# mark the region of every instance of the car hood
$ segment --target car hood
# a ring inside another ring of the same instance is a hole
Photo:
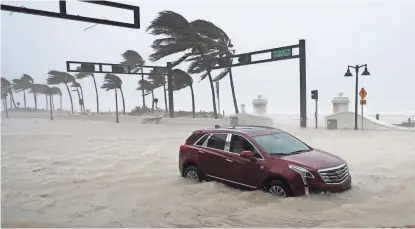
[[[320,150],[314,149],[314,150],[307,152],[292,155],[281,157],[280,159],[310,169],[315,169],[315,170],[333,167],[338,166],[345,163],[346,162],[342,159],[334,155]]]

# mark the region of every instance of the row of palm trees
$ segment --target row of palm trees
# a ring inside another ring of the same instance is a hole
[[[172,11],[162,11],[158,15],[151,23],[147,30],[151,34],[158,37],[151,46],[154,52],[148,57],[152,61],[157,61],[174,54],[183,54],[180,58],[172,62],[173,70],[173,90],[177,91],[189,86],[191,92],[193,116],[195,109],[193,86],[193,78],[189,75],[200,74],[201,80],[208,79],[210,84],[213,109],[215,118],[218,118],[213,82],[220,80],[229,75],[235,113],[239,113],[235,93],[231,67],[227,67],[213,79],[212,74],[212,69],[216,64],[220,64],[224,65],[233,63],[223,63],[224,59],[234,54],[235,51],[230,39],[224,31],[209,21],[201,20],[188,21],[181,15]],[[82,86],[76,81],[88,77],[92,77],[95,87],[97,112],[99,112],[99,103],[98,90],[94,74],[89,72],[80,72],[73,76],[69,73],[53,70],[48,73],[47,84],[52,85],[65,84],[71,101],[71,109],[73,114],[73,102],[69,87],[72,87],[77,93],[81,110],[85,112],[83,92]],[[145,96],[151,95],[154,100],[154,90],[163,86],[165,106],[167,112],[166,80],[164,75],[152,71],[146,80],[143,75],[139,81],[137,90],[142,90],[143,107],[146,107],[145,100]],[[28,88],[34,94],[35,102],[37,108],[36,94],[49,90],[34,87],[33,79],[28,75],[23,75],[21,78],[13,82],[12,88],[17,92],[23,91],[25,98],[25,92]],[[105,74],[104,83],[101,88],[107,90],[115,90],[116,97],[118,89],[121,93],[123,104],[123,114],[125,114],[125,102],[122,90],[122,81],[117,75],[111,74]],[[135,51],[131,50],[127,50],[122,55],[124,60],[120,64],[136,65],[137,67],[132,71],[144,73],[142,67],[145,63],[144,59]],[[187,61],[189,65],[186,72],[175,67]],[[14,102],[10,89],[10,99]],[[3,91],[3,77],[2,79],[2,93]],[[152,109],[154,109],[154,103],[152,103]]]

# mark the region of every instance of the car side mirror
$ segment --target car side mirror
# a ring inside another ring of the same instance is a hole
[[[241,157],[244,158],[248,159],[252,161],[255,161],[256,159],[254,153],[252,151],[246,150],[247,151],[242,151],[240,154]]]

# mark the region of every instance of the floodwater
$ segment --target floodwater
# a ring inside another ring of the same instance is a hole
[[[2,119],[2,148],[1,152],[2,172],[2,227],[362,227],[401,226],[415,223],[415,133],[394,131],[358,131],[311,129],[302,130],[296,127],[282,128],[304,140],[312,146],[332,152],[347,160],[353,179],[353,189],[339,194],[314,195],[287,199],[275,198],[261,191],[241,191],[216,182],[193,183],[180,177],[178,169],[178,149],[193,129],[203,126],[211,126],[211,122],[202,120],[192,123],[167,121],[161,124],[142,124],[121,118],[121,123],[116,124],[111,121],[64,120],[57,118],[52,122],[46,119],[20,118]]]

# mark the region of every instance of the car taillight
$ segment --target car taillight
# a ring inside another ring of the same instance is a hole
[[[185,151],[188,147],[185,145],[181,145],[180,148],[180,152],[181,152]]]

